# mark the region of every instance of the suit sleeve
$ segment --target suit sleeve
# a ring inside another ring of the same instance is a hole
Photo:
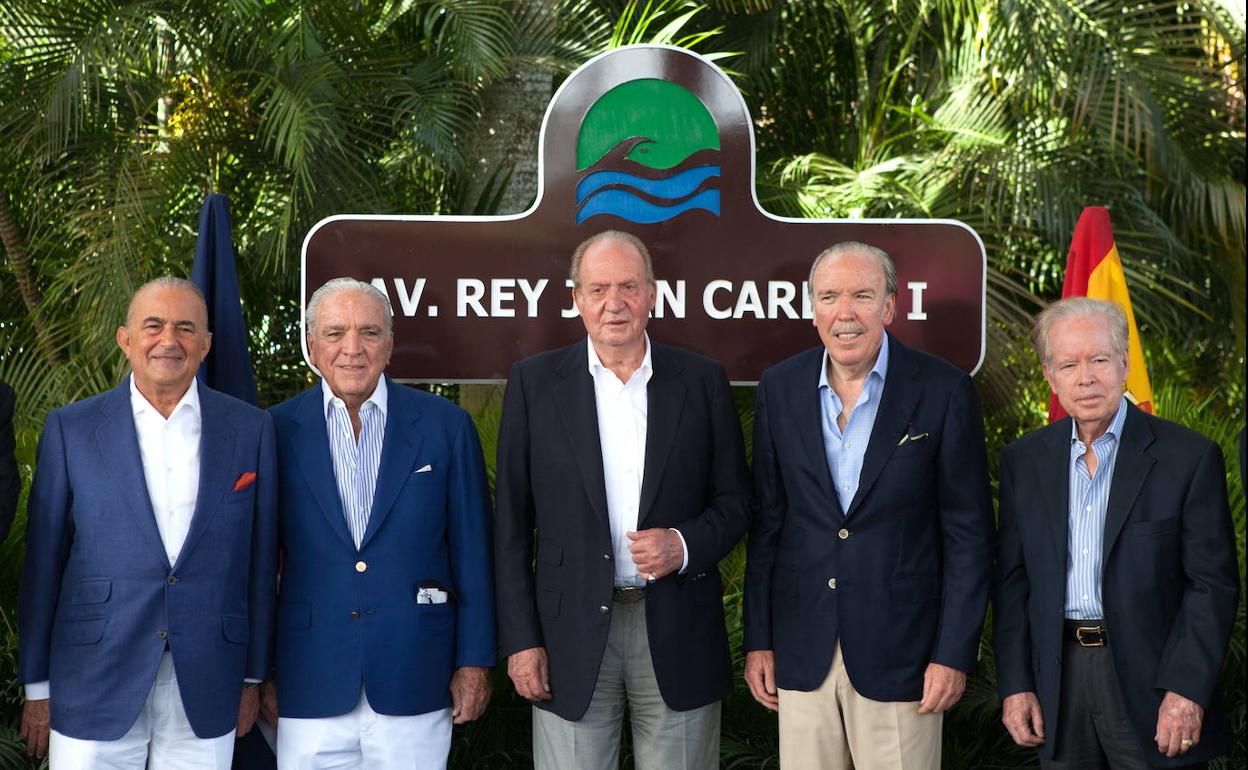
[[[274,428],[272,415],[264,411],[261,421],[257,459],[255,505],[252,518],[251,559],[248,587],[248,602],[250,635],[245,673],[245,678],[261,680],[271,676],[274,662],[274,635],[277,580],[278,512],[277,492],[279,481]]]
[[[937,462],[937,493],[943,551],[943,568],[941,612],[932,662],[967,672],[976,670],[981,636],[991,582],[994,525],[988,480],[983,422],[978,399],[969,376],[963,376],[954,387],[946,413]]]
[[[744,535],[750,523],[753,510],[753,503],[740,423],[725,371],[717,366],[710,378],[709,393],[711,473],[706,506],[700,514],[677,525],[686,545],[688,563],[685,572],[692,574],[717,569],[718,563]]]
[[[475,427],[467,413],[461,412],[461,420],[456,433],[452,452],[447,535],[457,602],[456,619],[456,666],[493,667],[497,660],[494,588],[491,554],[492,525],[489,507],[489,493],[481,446]]]
[[[19,598],[19,657],[18,680],[25,683],[49,680],[49,664],[52,630],[61,588],[61,582],[73,533],[71,511],[73,500],[61,422],[57,412],[52,412],[47,419],[37,450],[37,465],[29,498],[25,556]]]
[[[522,367],[515,366],[506,385],[497,449],[496,485],[497,515],[494,545],[500,643],[502,653],[507,656],[529,648],[545,646],[536,609],[533,569],[535,506],[531,482],[529,420]]]
[[[753,464],[755,491],[760,505],[749,533],[743,604],[743,651],[772,650],[771,599],[771,585],[775,555],[778,548],[787,503],[770,428],[770,418],[767,405],[767,382],[765,377],[757,389],[753,445]]]
[[[15,405],[15,397],[12,390],[4,383],[0,383],[0,541],[4,540],[7,536],[15,517],[21,484],[15,456],[15,440],[13,420]]]
[[[1036,691],[1030,665],[1031,643],[1027,609],[1030,593],[1021,535],[1018,524],[1012,466],[1008,450],[1001,455],[999,497],[999,528],[997,540],[993,596],[993,640],[999,697],[1003,698],[1017,693]]]
[[[1186,494],[1182,512],[1182,568],[1186,578],[1183,597],[1160,660],[1154,686],[1160,690],[1173,691],[1207,708],[1217,687],[1223,659],[1227,650],[1235,620],[1239,589],[1235,536],[1227,499],[1223,458],[1216,444],[1208,442],[1197,464]]]

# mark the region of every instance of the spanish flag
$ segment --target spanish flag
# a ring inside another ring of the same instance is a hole
[[[1147,412],[1153,413],[1152,394],[1136,323],[1129,296],[1121,260],[1115,246],[1109,212],[1103,207],[1092,206],[1084,209],[1076,225],[1067,260],[1062,298],[1083,296],[1111,301],[1122,307],[1127,317],[1129,334],[1129,365],[1126,394],[1128,399]],[[1049,421],[1052,422],[1067,416],[1054,394],[1050,395]]]

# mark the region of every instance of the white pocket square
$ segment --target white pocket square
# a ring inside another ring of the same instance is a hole
[[[928,437],[929,433],[921,433],[923,434],[911,435],[907,434],[902,436],[898,443],[898,447],[908,442],[914,442]]]
[[[427,464],[417,469],[412,473],[416,474],[430,472],[433,470],[432,466],[429,464]]]

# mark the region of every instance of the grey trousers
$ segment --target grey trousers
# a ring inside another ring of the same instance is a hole
[[[673,711],[664,702],[658,688],[649,649],[644,602],[627,603],[615,602],[613,606],[607,645],[589,708],[581,720],[569,721],[541,709],[532,709],[534,757],[536,770],[617,770],[621,725],[627,703],[632,732],[635,769],[640,770],[709,770],[719,767],[720,702],[687,711]]]

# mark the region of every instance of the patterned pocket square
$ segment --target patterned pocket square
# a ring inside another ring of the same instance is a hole
[[[907,433],[902,436],[898,443],[898,447],[908,442],[915,442],[927,438],[929,434],[928,433],[924,433],[913,435]]]
[[[241,491],[253,485],[257,479],[257,473],[249,471],[240,475],[234,484],[233,491]]]
[[[430,472],[433,470],[432,466],[429,464],[427,464],[417,469],[412,473],[416,474]]]

